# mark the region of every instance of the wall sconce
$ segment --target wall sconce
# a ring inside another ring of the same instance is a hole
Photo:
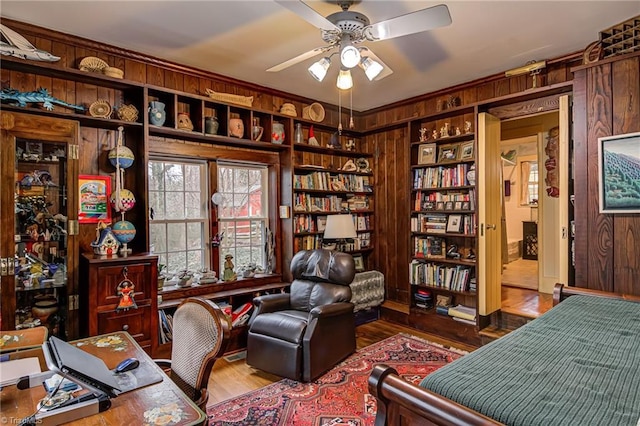
[[[537,88],[537,77],[546,66],[546,61],[529,61],[525,66],[505,71],[505,77],[509,77],[529,73],[533,78],[532,88]]]

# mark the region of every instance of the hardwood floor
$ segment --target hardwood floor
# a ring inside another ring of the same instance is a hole
[[[507,285],[513,287],[519,287],[534,290],[538,290],[538,261],[520,258],[503,266],[502,277],[502,281],[503,285]]]
[[[217,361],[208,382],[209,400],[207,405],[212,405],[281,380],[280,377],[249,367],[243,357],[236,356],[237,360],[232,361],[222,358]],[[474,351],[475,347],[452,341],[397,324],[382,320],[378,320],[356,327],[356,338],[357,350],[402,332],[418,336],[427,340],[447,346],[451,346],[468,351]],[[502,286],[502,311],[531,318],[535,318],[552,307],[552,296],[525,289]]]

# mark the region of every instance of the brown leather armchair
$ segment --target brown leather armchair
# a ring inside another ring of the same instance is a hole
[[[298,252],[292,259],[291,270],[293,277],[289,293],[266,295],[254,298],[254,312],[250,321],[247,345],[247,364],[270,373],[300,381],[308,382],[315,379],[355,351],[356,345],[355,337],[354,306],[351,302],[351,290],[349,286],[355,275],[355,265],[351,255],[322,249]]]

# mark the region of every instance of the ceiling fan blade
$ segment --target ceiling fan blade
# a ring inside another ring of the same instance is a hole
[[[319,29],[329,31],[341,31],[338,27],[329,21],[309,6],[300,0],[296,1],[286,0],[275,0],[275,2],[288,9]]]
[[[319,47],[301,54],[293,58],[272,67],[266,70],[268,72],[276,72],[280,71],[305,60],[313,57],[331,49],[335,46],[332,45],[325,46]]]
[[[367,38],[372,41],[384,40],[420,32],[427,31],[432,29],[449,25],[452,21],[447,5],[438,5],[379,22],[371,25],[364,30]]]
[[[374,53],[369,49],[364,46],[361,50],[362,57],[369,57],[373,60],[377,61],[379,63],[383,66],[383,70],[381,71],[379,75],[374,78],[374,82],[380,80],[388,76],[393,73],[393,70],[385,63]]]

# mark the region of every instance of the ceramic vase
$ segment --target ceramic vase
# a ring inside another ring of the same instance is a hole
[[[259,118],[255,117],[254,116],[252,125],[251,136],[252,140],[256,141],[260,141],[263,134],[263,128],[260,124]]]
[[[188,114],[189,113],[178,113],[178,123],[177,128],[181,130],[186,130],[190,131],[194,130],[194,126]]]
[[[205,117],[205,133],[211,135],[216,135],[218,131],[219,125],[219,123],[216,116],[211,116],[209,117]]]
[[[165,104],[161,102],[157,101],[152,101],[154,102],[150,102],[149,111],[149,120],[152,125],[161,126],[164,124],[166,119]]]
[[[244,124],[241,118],[230,118],[229,121],[229,128],[228,135],[233,137],[242,138],[243,138],[244,132]]]
[[[284,143],[285,137],[284,124],[278,122],[274,122],[272,128],[272,132],[271,139],[272,143],[276,144],[280,144]]]

